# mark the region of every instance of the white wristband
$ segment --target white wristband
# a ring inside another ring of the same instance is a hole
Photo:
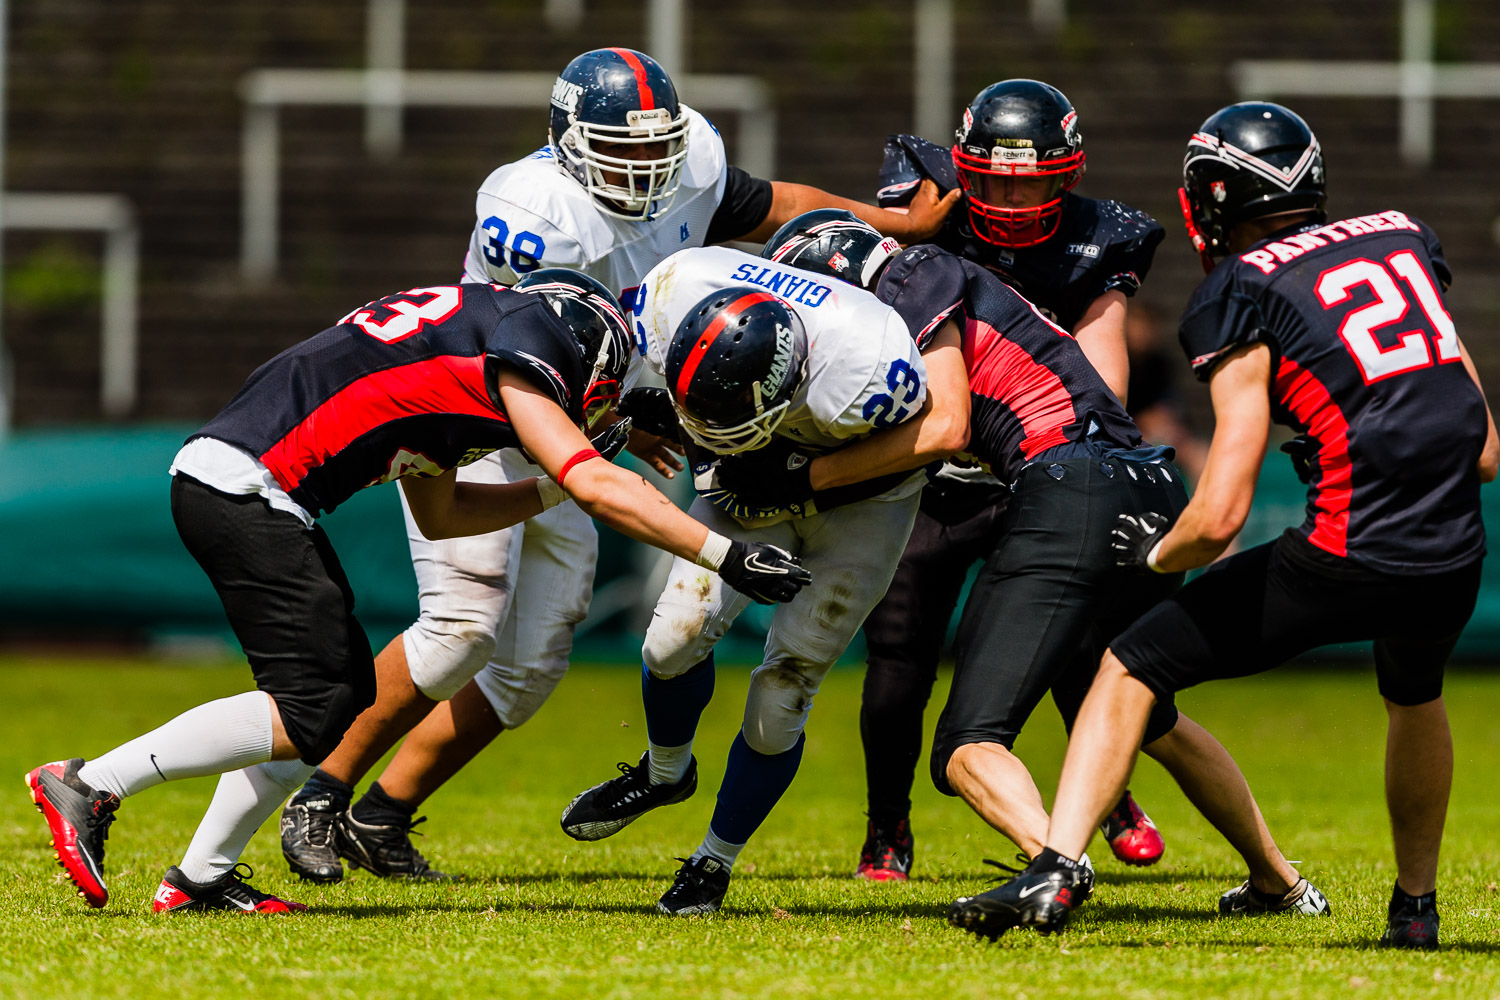
[[[1166,538],[1162,538],[1155,544],[1149,552],[1146,559],[1146,566],[1152,571],[1156,573],[1165,573],[1169,572],[1161,568],[1157,561],[1159,553]]]
[[[708,535],[695,560],[698,566],[715,571],[721,566],[729,551],[731,544],[731,539],[709,530]]]
[[[569,498],[567,491],[548,476],[538,476],[536,480],[536,486],[544,512],[551,509]]]

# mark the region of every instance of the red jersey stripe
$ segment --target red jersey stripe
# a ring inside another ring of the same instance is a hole
[[[1056,373],[1037,361],[1018,344],[984,321],[970,318],[965,323],[964,352],[966,365],[969,369],[971,391],[1000,402],[1012,411],[1026,433],[1019,445],[1025,458],[1030,459],[1044,450],[1067,442],[1065,428],[1078,422],[1072,395]]]
[[[776,300],[776,296],[768,292],[755,292],[744,295],[728,304],[703,332],[690,351],[675,386],[676,395],[679,401],[686,397],[693,377],[708,349],[721,331],[731,320],[736,319],[743,309],[758,302]]]
[[[655,108],[654,98],[648,82],[644,65],[631,50],[620,48],[611,48],[610,50],[622,58],[633,71],[638,88],[641,105],[641,110],[650,110]]]
[[[1296,420],[1319,445],[1318,460],[1320,474],[1313,486],[1316,490],[1314,528],[1309,537],[1311,543],[1337,556],[1346,557],[1350,509],[1353,491],[1347,420],[1327,389],[1313,374],[1283,355],[1278,368],[1274,386],[1277,397]]]
[[[485,356],[459,356],[447,355],[375,372],[356,380],[320,405],[260,457],[284,490],[293,491],[309,473],[374,428],[405,417],[446,413],[506,421],[506,417],[491,403],[483,378]]]

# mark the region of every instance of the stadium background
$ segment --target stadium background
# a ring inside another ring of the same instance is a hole
[[[360,107],[286,107],[280,113],[280,264],[271,279],[251,280],[240,270],[242,79],[266,67],[359,69],[366,65],[366,0],[241,0],[229,6],[137,0],[30,0],[9,9],[4,177],[7,191],[121,193],[133,205],[141,238],[138,401],[125,417],[105,420],[99,399],[100,237],[86,233],[5,233],[3,339],[9,357],[11,428],[0,449],[0,641],[161,640],[222,629],[222,614],[208,585],[175,538],[167,511],[165,469],[183,434],[217,411],[256,365],[362,302],[396,289],[455,280],[473,219],[473,190],[491,169],[545,142],[546,108],[412,108],[403,113],[404,145],[389,158],[367,153]],[[1181,230],[1175,196],[1182,146],[1191,129],[1214,109],[1239,97],[1229,67],[1244,58],[1393,62],[1400,51],[1401,0],[1203,5],[1184,1],[953,2],[952,106],[940,142],[972,93],[995,79],[1031,75],[1059,85],[1078,108],[1090,165],[1080,193],[1118,199],[1152,212],[1169,230],[1141,299],[1171,323],[1201,273]],[[883,136],[913,129],[916,2],[905,0],[808,4],[765,0],[732,7],[690,3],[681,71],[754,76],[769,88],[778,121],[773,177],[872,200]],[[1500,376],[1500,286],[1497,97],[1435,101],[1435,156],[1428,167],[1409,166],[1398,154],[1398,105],[1394,96],[1283,98],[1311,121],[1325,146],[1336,218],[1398,207],[1438,229],[1457,277],[1447,303],[1491,390]],[[644,2],[585,2],[575,25],[546,19],[541,0],[436,0],[406,7],[404,65],[409,69],[555,73],[577,51],[610,43],[649,49]],[[376,643],[411,621],[416,601],[393,489],[362,495],[328,519]],[[655,559],[616,538],[605,540],[599,592],[582,646],[628,658],[654,589],[637,578]],[[1500,63],[1500,4],[1436,2],[1432,52],[1440,63]],[[1258,541],[1300,517],[1300,489],[1273,451],[1249,535]],[[1463,652],[1474,659],[1500,654],[1500,571],[1492,571]],[[1206,399],[1173,352],[1184,409],[1206,434]],[[732,161],[745,163],[733,114],[696,101],[689,85],[680,93],[721,125]],[[1043,5],[1064,15],[1050,30],[1035,18]],[[753,642],[758,618],[751,614],[738,635]]]

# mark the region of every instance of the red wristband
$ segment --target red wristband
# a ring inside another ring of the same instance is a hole
[[[602,457],[598,451],[592,448],[588,448],[579,451],[566,461],[562,467],[557,478],[558,485],[562,486],[567,475],[576,465],[589,459]]]

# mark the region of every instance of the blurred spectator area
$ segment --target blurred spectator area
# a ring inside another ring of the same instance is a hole
[[[415,109],[405,112],[406,144],[390,161],[366,155],[359,107],[294,107],[281,111],[281,269],[273,284],[251,287],[239,274],[241,76],[261,67],[364,68],[365,0],[239,0],[232,4],[120,0],[36,0],[11,5],[6,183],[11,190],[121,192],[136,205],[142,234],[141,397],[135,420],[193,422],[213,414],[259,362],[379,293],[457,279],[473,215],[473,193],[489,170],[544,143],[547,110]],[[1084,194],[1119,199],[1152,212],[1170,232],[1143,295],[1159,315],[1170,348],[1175,317],[1201,273],[1182,232],[1175,194],[1184,139],[1209,112],[1236,98],[1226,67],[1236,59],[1394,60],[1399,52],[1399,0],[1275,0],[1253,5],[1207,5],[1179,0],[1066,0],[1067,20],[1056,36],[1038,33],[1024,4],[956,0],[955,123],[967,98],[994,79],[1031,75],[1061,86],[1078,108],[1090,159]],[[855,0],[813,6],[782,0],[727,6],[691,0],[685,51],[689,71],[754,74],[771,86],[779,119],[778,177],[871,199],[884,134],[912,129],[913,1]],[[1500,378],[1500,265],[1493,233],[1500,206],[1494,166],[1500,151],[1499,100],[1440,100],[1436,106],[1437,159],[1426,171],[1405,167],[1396,155],[1396,99],[1285,99],[1310,120],[1325,145],[1336,218],[1397,207],[1436,226],[1458,277],[1448,304],[1490,385]],[[98,420],[98,236],[15,232],[7,235],[4,335],[14,361],[16,426],[69,425]],[[555,71],[580,50],[607,44],[646,46],[645,0],[584,0],[585,18],[573,31],[548,28],[540,0],[429,0],[407,5],[405,66],[414,69]],[[1500,62],[1500,4],[1440,2],[1434,48],[1440,61]],[[1205,394],[1178,372],[1185,412],[1203,418]],[[723,128],[734,158],[735,129]]]

